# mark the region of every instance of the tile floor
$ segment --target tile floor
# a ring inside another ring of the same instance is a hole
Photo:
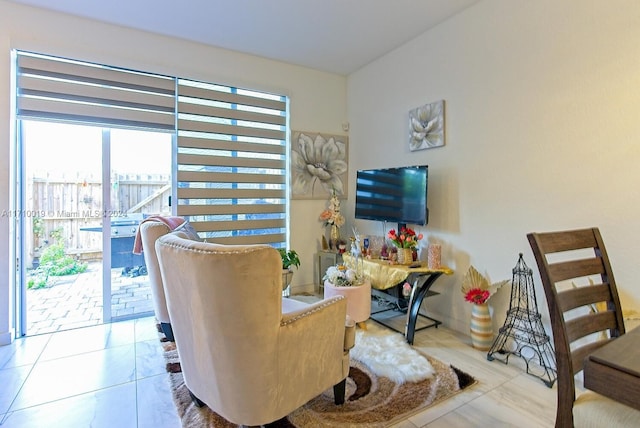
[[[158,339],[153,317],[23,338],[0,348],[0,428],[128,427],[180,428],[173,404],[160,343]],[[470,345],[468,337],[441,326],[416,332],[415,347],[474,375],[480,382],[467,390],[397,424],[394,428],[439,427],[470,427],[479,426],[532,428],[553,426],[555,411],[556,389],[547,388],[540,380],[525,373],[520,359],[514,358],[506,365],[500,362],[486,360],[486,352],[475,351]]]
[[[0,348],[0,427],[5,428],[27,428],[134,427],[172,428],[181,427],[172,399],[162,351],[153,317],[126,321],[22,338]]]

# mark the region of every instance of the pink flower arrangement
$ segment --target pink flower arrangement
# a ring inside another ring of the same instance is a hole
[[[334,225],[340,227],[345,224],[345,220],[344,216],[340,212],[340,202],[334,190],[331,197],[329,201],[329,207],[321,212],[319,219],[324,222],[326,226]]]
[[[418,245],[418,241],[422,239],[423,235],[422,233],[418,234],[412,229],[404,227],[400,229],[400,233],[397,235],[395,229],[391,229],[388,233],[387,237],[391,240],[394,245],[399,248],[414,248]]]

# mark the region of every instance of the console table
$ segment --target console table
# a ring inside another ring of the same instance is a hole
[[[317,269],[317,282],[319,293],[322,295],[324,292],[324,282],[323,278],[325,274],[328,267],[336,265],[342,262],[342,254],[338,252],[329,250],[321,250],[316,253],[318,271]]]
[[[404,332],[383,319],[374,315],[397,309],[386,309],[372,313],[371,318],[377,322],[404,334],[408,343],[413,344],[415,331],[434,326],[437,327],[441,322],[418,312],[425,297],[439,294],[429,290],[441,274],[452,275],[453,271],[449,268],[444,266],[438,269],[430,269],[422,261],[418,267],[411,267],[407,265],[391,264],[386,260],[362,258],[358,260],[365,276],[369,278],[372,288],[372,293],[379,297],[385,297],[382,292],[375,292],[379,290],[384,290],[392,288],[406,281],[413,285],[408,302]],[[354,257],[346,253],[343,256],[344,263],[353,268],[357,268]],[[416,329],[416,324],[419,316],[432,321],[429,325]]]

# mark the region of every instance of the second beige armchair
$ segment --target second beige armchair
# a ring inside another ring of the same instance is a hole
[[[158,238],[172,231],[167,224],[157,221],[147,221],[141,223],[139,227],[140,239],[144,249],[143,253],[148,272],[148,278],[151,291],[155,317],[160,324],[161,329],[169,341],[174,341],[173,333],[170,319],[166,304],[165,294],[155,248],[155,243]]]

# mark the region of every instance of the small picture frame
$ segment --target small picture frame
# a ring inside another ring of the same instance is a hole
[[[409,147],[410,151],[414,151],[444,146],[445,142],[444,135],[444,99],[421,106],[409,111]]]

